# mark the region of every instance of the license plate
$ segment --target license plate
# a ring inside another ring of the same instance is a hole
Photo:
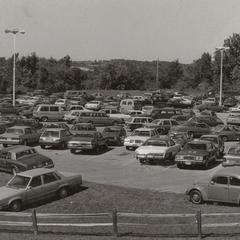
[[[191,162],[190,161],[186,161],[185,164],[186,165],[191,165]]]

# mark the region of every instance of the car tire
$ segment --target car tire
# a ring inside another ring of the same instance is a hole
[[[43,117],[42,116],[41,121],[44,122],[48,121],[48,117]]]
[[[208,169],[209,167],[209,162],[208,159],[204,165],[205,169]]]
[[[40,145],[41,148],[44,149],[47,147],[44,145]]]
[[[64,198],[68,196],[69,192],[69,191],[67,187],[64,187],[60,188],[58,192],[58,195],[60,198]]]
[[[3,146],[4,148],[8,146],[8,144],[3,144]]]
[[[70,149],[70,153],[75,154],[76,150],[74,149]]]
[[[189,195],[190,201],[195,204],[201,204],[203,201],[201,192],[197,190],[192,190]]]
[[[60,145],[60,149],[62,149],[62,150],[66,149],[66,143],[64,142],[63,141]]]
[[[14,212],[18,212],[22,210],[22,201],[20,200],[14,200],[14,201],[10,203],[9,207],[10,211]]]
[[[130,150],[130,147],[128,146],[126,146],[126,150]]]
[[[11,172],[14,176],[15,175],[19,172],[19,169],[15,166],[11,168]]]
[[[184,164],[183,163],[179,163],[178,161],[177,166],[179,169],[184,169]]]

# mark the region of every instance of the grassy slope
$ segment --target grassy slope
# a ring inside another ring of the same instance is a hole
[[[189,202],[187,198],[184,194],[164,193],[155,191],[135,189],[104,185],[95,183],[85,182],[84,184],[85,188],[81,191],[64,199],[47,201],[47,203],[36,205],[37,212],[54,213],[92,213],[111,212],[112,208],[117,208],[121,212],[150,213],[195,213],[200,207],[203,213],[216,212],[240,212],[240,209],[236,206],[207,204],[199,205],[195,205]],[[45,233],[41,233],[36,239],[71,239],[115,239],[109,235],[111,235],[111,229],[91,229],[86,231],[81,229],[72,229],[67,232],[63,229],[55,229],[52,233],[52,229],[40,229]],[[120,228],[120,233],[132,232],[140,235],[132,235],[128,237],[121,237],[121,239],[138,239],[138,237],[147,234],[146,239],[154,239],[155,235],[148,237],[153,233],[162,233],[166,234],[179,233],[178,239],[180,239],[182,231],[188,233],[196,234],[196,226],[174,227],[174,232],[172,227],[170,228],[165,227],[160,230],[159,226],[151,225],[153,226],[139,229],[137,228]],[[131,219],[119,219],[120,222],[155,223],[166,223],[166,220],[153,221],[148,219]],[[19,239],[19,234],[17,230],[14,234],[11,230],[8,236],[6,232],[0,233],[0,239]],[[21,236],[27,240],[32,239],[33,235],[28,232],[22,232]],[[2,186],[9,176],[5,174],[0,174],[0,183]],[[108,222],[112,219],[91,219],[90,222],[99,222],[103,221]],[[93,236],[86,235],[81,237],[77,235],[79,232],[84,233],[92,234]],[[27,211],[31,211],[31,208],[24,210]],[[182,219],[176,222],[181,223]],[[225,234],[225,230],[221,232]],[[88,222],[88,219],[83,221]],[[219,230],[215,231],[212,232],[219,232]],[[181,238],[186,240],[186,237]]]

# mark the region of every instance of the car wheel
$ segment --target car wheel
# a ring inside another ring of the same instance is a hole
[[[3,144],[3,147],[7,147],[9,145],[7,144]]]
[[[228,141],[228,137],[226,136],[222,136],[222,140],[223,142],[227,142]]]
[[[13,175],[16,175],[19,171],[19,169],[15,166],[13,167],[12,167],[11,171]]]
[[[206,170],[207,169],[209,168],[209,161],[207,160],[204,166]]]
[[[190,193],[190,201],[195,204],[201,204],[203,200],[202,197],[202,193],[201,195],[200,191],[196,190],[192,190]]]
[[[48,121],[48,117],[43,117],[42,116],[41,121],[44,122]]]
[[[9,205],[9,209],[13,212],[17,212],[21,211],[22,207],[22,203],[21,200],[16,200],[10,203],[12,204]]]
[[[126,150],[130,150],[130,147],[128,146],[126,146]]]
[[[58,192],[58,196],[61,198],[63,198],[67,197],[69,192],[67,187],[62,187]]]
[[[47,147],[44,145],[39,146],[43,149],[45,149]]]
[[[76,150],[74,149],[70,149],[70,152],[73,154],[75,154]]]
[[[112,125],[117,125],[117,123],[118,122],[114,121],[113,120]]]
[[[177,166],[179,169],[184,169],[184,164],[183,163],[179,163],[178,161]]]
[[[63,141],[60,145],[60,149],[63,149],[63,151],[66,147],[66,143],[64,142]]]
[[[88,121],[89,124],[93,124],[93,122],[92,121]]]

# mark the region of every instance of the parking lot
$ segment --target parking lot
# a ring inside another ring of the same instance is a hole
[[[221,168],[220,159],[218,163],[210,166],[207,170],[202,168],[194,169],[178,169],[176,165],[164,166],[158,166],[142,165],[136,160],[134,151],[127,150],[122,146],[120,147],[109,147],[108,151],[98,154],[94,153],[90,154],[86,153],[71,154],[69,150],[58,150],[52,149],[44,150],[39,147],[36,147],[39,152],[48,156],[53,159],[57,169],[64,171],[77,172],[82,174],[84,180],[107,184],[129,187],[179,193],[184,193],[188,185],[192,184],[193,182],[197,182],[207,180],[209,176],[218,169]],[[228,114],[226,113],[222,113],[218,115],[224,122]],[[226,150],[232,143],[228,141],[225,145]],[[102,131],[102,128],[98,128],[99,131]]]

